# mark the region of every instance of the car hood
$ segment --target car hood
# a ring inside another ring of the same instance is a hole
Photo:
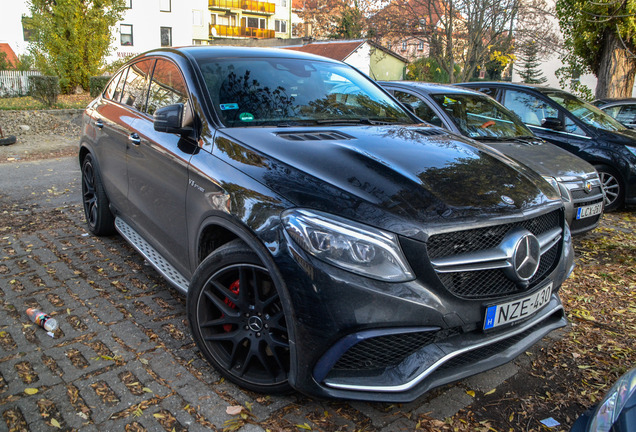
[[[496,141],[482,141],[483,143],[520,162],[544,176],[550,176],[560,180],[572,181],[577,180],[584,180],[592,175],[596,172],[594,167],[589,163],[567,151],[562,149],[539,138],[519,138],[517,139],[503,139]]]
[[[636,146],[636,130],[631,129],[627,129],[622,131],[612,131],[601,129],[595,128],[598,134],[603,138],[614,143],[632,146]]]
[[[546,202],[560,202],[553,189],[537,173],[493,150],[440,129],[420,125],[411,127],[365,126],[306,129],[276,128],[235,128],[222,130],[215,139],[214,153],[298,206],[325,211],[416,238],[422,235],[423,225],[448,223],[458,218],[476,220],[516,214],[524,214],[545,209]],[[515,204],[509,204],[502,196],[509,197]]]

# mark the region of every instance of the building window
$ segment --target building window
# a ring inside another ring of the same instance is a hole
[[[125,0],[124,3],[124,7],[127,9],[132,9],[132,0]]]
[[[420,51],[424,49],[424,42],[422,41],[420,41],[418,45],[418,50],[420,50]]]
[[[264,19],[255,18],[251,17],[247,17],[247,27],[251,28],[255,28],[266,29],[266,20]]]
[[[165,47],[168,46],[172,46],[172,28],[170,27],[161,27],[160,30],[160,34],[161,46]]]
[[[391,43],[387,43],[387,49],[389,49],[390,50],[392,46],[392,44]]]
[[[407,48],[407,42],[402,42],[402,50],[406,50]]]
[[[287,7],[287,0],[277,0],[276,3],[276,5],[283,7]]]
[[[121,45],[124,46],[133,46],[133,26],[131,25],[125,24],[121,24],[120,27],[120,37]]]
[[[196,26],[201,26],[203,25],[202,16],[202,12],[199,10],[192,10],[192,24]]]
[[[281,33],[286,33],[287,31],[287,21],[281,20],[275,20],[275,31]]]
[[[171,0],[160,0],[160,11],[165,12],[171,12]]]

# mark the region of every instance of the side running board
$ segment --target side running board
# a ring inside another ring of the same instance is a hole
[[[131,227],[120,218],[116,216],[115,221],[115,226],[120,235],[125,239],[169,282],[182,293],[186,294],[188,290],[189,281],[176,269],[155,249],[140,235]]]

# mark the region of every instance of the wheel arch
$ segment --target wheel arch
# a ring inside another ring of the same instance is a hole
[[[287,324],[290,349],[290,376],[295,375],[297,368],[297,359],[295,346],[296,334],[295,324],[296,320],[288,288],[274,260],[272,255],[262,241],[256,236],[252,230],[243,223],[225,214],[219,214],[206,217],[201,224],[198,231],[195,256],[196,260],[196,268],[211,253],[219,247],[236,239],[243,241],[248,247],[256,253],[262,264],[266,267],[280,292],[280,296],[285,315],[288,320]],[[218,243],[209,243],[214,241]]]

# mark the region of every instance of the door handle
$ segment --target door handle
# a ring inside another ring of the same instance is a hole
[[[98,129],[102,129],[104,126],[103,122],[100,120],[98,120],[94,122],[94,126],[98,128]]]
[[[141,139],[137,133],[131,133],[129,136],[129,140],[132,144],[136,146],[140,145],[141,141]]]

